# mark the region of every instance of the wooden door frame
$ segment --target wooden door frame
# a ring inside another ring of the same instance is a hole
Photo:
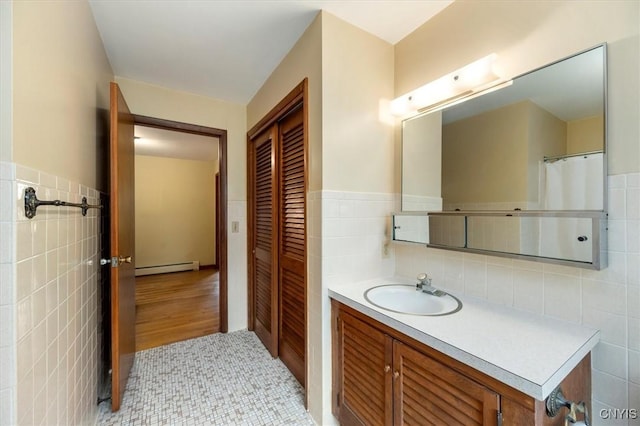
[[[247,220],[250,221],[253,216],[253,205],[255,201],[251,179],[251,169],[250,146],[254,138],[302,104],[303,111],[305,169],[308,170],[308,97],[308,79],[306,78],[292,90],[273,108],[247,132]],[[255,312],[253,308],[253,300],[255,296],[255,282],[252,275],[254,264],[252,249],[255,243],[255,236],[251,227],[248,222],[247,249],[248,268],[247,272],[248,276],[247,287],[248,295],[247,299],[248,311],[248,329],[252,331],[255,318]],[[308,348],[309,340],[308,335],[309,313],[307,299],[305,311],[305,384],[308,384]],[[305,266],[305,294],[308,299],[308,252],[305,247],[305,256],[304,260]],[[307,175],[305,193],[305,197],[309,190],[309,180]],[[308,393],[305,386],[305,406],[308,406]],[[305,219],[309,210],[305,201]],[[305,231],[305,240],[308,246],[307,235]],[[305,223],[305,230],[309,228]]]
[[[220,264],[219,248],[220,246],[220,223],[219,219],[220,203],[220,172],[218,171],[215,175],[215,210],[216,214],[215,219],[215,249],[214,268],[219,270]]]
[[[216,232],[219,237],[219,243],[216,249],[216,255],[219,260],[219,316],[220,332],[224,333],[228,332],[228,279],[227,224],[227,130],[156,118],[134,114],[134,124],[149,127],[218,138],[218,146],[219,178],[220,183],[218,211],[216,213],[216,219],[217,223]]]

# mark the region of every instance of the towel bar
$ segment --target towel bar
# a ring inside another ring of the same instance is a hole
[[[82,209],[82,215],[86,217],[87,209],[96,208],[102,209],[103,205],[91,205],[87,203],[87,197],[82,197],[82,203],[72,203],[58,200],[48,201],[39,200],[36,195],[36,190],[32,187],[27,187],[25,191],[24,201],[25,205],[25,216],[30,219],[36,216],[37,207],[49,205],[56,206],[74,207]]]

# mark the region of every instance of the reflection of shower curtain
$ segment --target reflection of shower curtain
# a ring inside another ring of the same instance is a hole
[[[578,156],[545,163],[545,209],[550,210],[603,210],[603,153],[584,156]]]
[[[545,182],[544,205],[546,210],[602,210],[603,206],[604,179],[603,174],[603,153],[578,156],[545,163]],[[591,243],[591,232],[590,221],[567,219],[561,220],[545,220],[544,228],[540,229],[541,246],[540,244],[540,256],[589,261],[591,257],[591,245],[578,241],[578,236],[587,236]]]

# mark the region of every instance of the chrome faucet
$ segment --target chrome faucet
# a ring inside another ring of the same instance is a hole
[[[431,285],[432,279],[425,273],[420,273],[417,277],[418,282],[416,284],[416,290],[421,291],[428,294],[440,297],[446,294],[444,291],[437,289]]]

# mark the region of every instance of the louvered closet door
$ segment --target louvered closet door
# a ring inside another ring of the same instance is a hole
[[[394,405],[395,425],[432,425],[445,426],[496,425],[499,406],[499,395],[412,348],[396,341],[393,345],[394,375]]]
[[[304,387],[305,381],[306,314],[306,240],[305,223],[306,209],[305,205],[306,187],[305,156],[303,109],[301,108],[290,114],[279,123],[280,161],[280,268],[279,273],[280,295],[279,354],[281,359]]]
[[[278,257],[277,242],[278,216],[277,212],[278,206],[277,200],[276,147],[277,128],[273,127],[267,130],[252,140],[250,146],[252,206],[251,210],[252,242],[251,282],[252,290],[253,330],[274,357],[278,355],[278,300],[277,279]]]

